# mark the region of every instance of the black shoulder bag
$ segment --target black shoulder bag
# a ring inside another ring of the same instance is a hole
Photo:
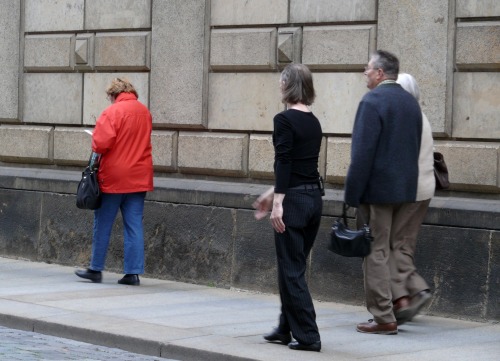
[[[99,154],[92,152],[89,162],[87,166],[82,173],[82,177],[77,188],[76,206],[81,209],[87,209],[94,210],[99,208],[101,204],[101,193],[98,182],[97,175],[100,158]]]
[[[371,253],[371,243],[373,240],[369,226],[365,223],[363,227],[359,230],[352,230],[347,227],[347,210],[349,207],[344,202],[342,216],[336,220],[333,224],[331,232],[330,242],[328,246],[328,250],[339,255],[346,257],[365,257]],[[361,218],[361,215],[358,211],[358,214]]]

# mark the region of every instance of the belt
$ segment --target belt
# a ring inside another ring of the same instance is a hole
[[[297,186],[289,188],[287,189],[292,190],[315,190],[319,189],[319,185],[316,183],[311,183],[307,184],[304,184]]]

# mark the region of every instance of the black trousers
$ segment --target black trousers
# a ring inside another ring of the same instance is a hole
[[[311,344],[320,340],[316,319],[315,309],[307,285],[305,276],[307,259],[312,248],[319,229],[322,211],[322,199],[319,189],[288,190],[283,201],[283,219],[286,228],[284,233],[275,233],[275,244],[277,257],[279,286],[281,303],[281,312],[278,329],[282,333],[291,332],[295,340],[303,344]]]

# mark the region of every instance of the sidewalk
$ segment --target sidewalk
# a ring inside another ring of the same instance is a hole
[[[394,336],[361,334],[355,331],[355,325],[368,319],[369,315],[364,308],[327,302],[316,302],[317,319],[322,339],[321,353],[293,351],[282,345],[266,343],[261,336],[276,325],[279,308],[278,296],[233,290],[228,290],[142,277],[140,287],[123,286],[116,283],[121,275],[103,272],[103,284],[94,284],[73,275],[75,268],[48,264],[0,258],[0,325],[52,335],[105,346],[121,348],[127,351],[185,361],[259,360],[263,361],[368,360],[400,361],[411,360],[500,360],[500,324],[471,322],[419,315],[414,322],[400,326],[399,334]]]

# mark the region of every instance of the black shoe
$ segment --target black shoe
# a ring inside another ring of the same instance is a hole
[[[288,347],[293,350],[313,351],[319,352],[321,349],[321,341],[318,341],[313,343],[309,345],[302,344],[297,341],[293,341],[288,344]]]
[[[121,284],[137,286],[140,285],[140,280],[138,275],[136,274],[126,274],[122,279],[118,280],[118,283]]]
[[[102,281],[102,272],[100,271],[96,271],[89,269],[85,270],[76,270],[75,273],[77,276],[86,279],[88,279],[95,283],[101,283]]]
[[[280,333],[277,327],[276,329],[275,329],[269,333],[264,335],[263,338],[269,342],[273,342],[278,341],[285,345],[289,344],[291,342],[292,338],[290,334],[290,332],[286,333]]]

